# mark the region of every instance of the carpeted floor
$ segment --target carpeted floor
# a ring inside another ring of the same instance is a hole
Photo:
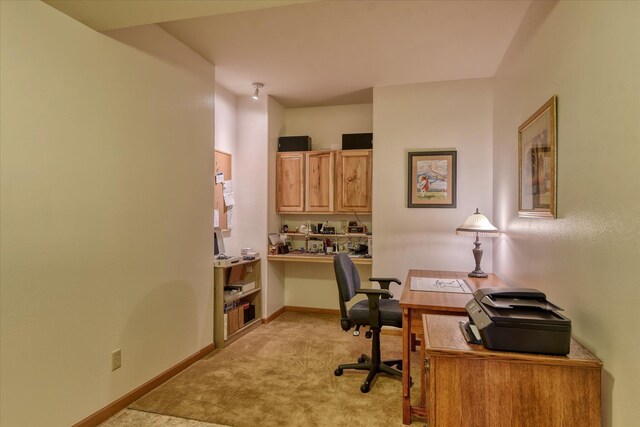
[[[340,377],[335,377],[333,373],[338,364],[354,362],[361,353],[369,354],[371,341],[342,331],[337,316],[286,312],[271,323],[264,325],[225,348],[200,361],[132,404],[131,409],[219,424],[242,427],[247,426],[402,426],[401,380],[385,375],[379,375],[368,394],[361,393],[359,388],[366,375],[364,371],[347,371]],[[401,358],[401,336],[382,335],[382,359]],[[414,396],[419,394],[419,373],[412,372]]]

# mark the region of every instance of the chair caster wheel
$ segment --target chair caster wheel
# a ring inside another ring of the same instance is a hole
[[[359,356],[361,357],[358,357],[357,362],[360,363],[364,363],[366,360],[367,359],[363,356]]]
[[[334,371],[334,375],[337,376],[341,376],[343,373],[343,369],[339,368],[338,368]]]
[[[361,385],[360,389],[362,393],[368,393],[370,391],[370,387],[369,383],[366,383],[366,382]]]

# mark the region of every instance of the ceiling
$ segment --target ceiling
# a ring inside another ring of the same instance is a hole
[[[216,82],[239,96],[248,96],[253,92],[252,82],[262,82],[265,86],[261,92],[271,95],[287,108],[372,102],[372,87],[413,83],[493,77],[531,1],[490,1],[405,1],[401,0],[357,1],[165,1],[107,1],[47,0],[53,6],[99,30],[112,29],[155,22],[195,51],[216,65]],[[82,13],[69,7],[65,10],[59,7],[61,3],[82,3]],[[128,11],[134,3],[136,12]]]

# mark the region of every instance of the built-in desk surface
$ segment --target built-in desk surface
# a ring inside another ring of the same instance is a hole
[[[287,253],[289,254],[272,255],[268,255],[267,259],[270,261],[297,262],[326,263],[333,263],[334,255],[305,253]],[[372,258],[356,257],[350,257],[355,264],[372,265]]]

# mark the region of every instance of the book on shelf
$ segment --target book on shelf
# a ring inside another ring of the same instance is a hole
[[[239,315],[239,307],[235,307],[231,309],[227,312],[228,318],[228,334],[230,335],[236,332],[239,328],[238,313]]]
[[[227,284],[233,284],[241,282],[243,280],[245,272],[245,267],[247,267],[243,264],[239,264],[241,265],[236,265],[231,267],[229,273],[229,277],[227,281]]]
[[[228,314],[225,312],[223,316],[223,339],[226,340],[228,335],[227,330],[228,332]]]
[[[256,285],[255,281],[250,281],[248,282],[242,282],[226,285],[228,286],[224,288],[228,288],[231,290],[236,290],[243,293],[256,289]]]

